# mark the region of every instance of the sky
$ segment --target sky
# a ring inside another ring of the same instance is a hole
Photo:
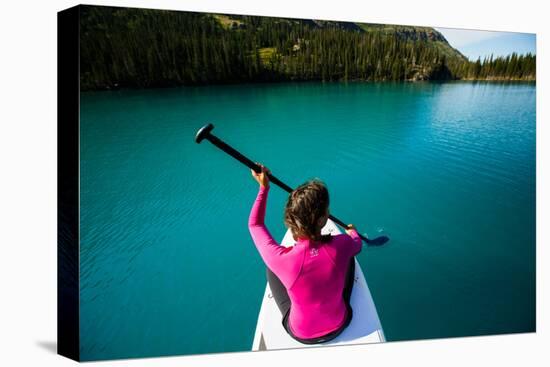
[[[536,35],[528,33],[499,32],[491,31],[482,31],[461,29],[441,28],[435,28],[446,38],[450,45],[457,49],[463,54],[471,60],[477,60],[478,57],[483,58],[492,54],[495,56],[505,56],[514,52],[521,54],[525,54],[529,52],[536,54]]]

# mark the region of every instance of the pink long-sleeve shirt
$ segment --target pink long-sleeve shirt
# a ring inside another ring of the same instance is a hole
[[[287,290],[291,303],[289,318],[289,327],[293,334],[299,338],[308,339],[323,336],[341,327],[345,323],[347,310],[343,297],[346,272],[351,258],[361,251],[361,239],[355,230],[351,231],[350,235],[344,234],[334,235],[329,243],[322,243],[300,238],[294,246],[287,248],[276,242],[264,224],[269,187],[265,188],[261,186],[251,211],[248,225],[253,241],[266,265],[281,281]]]

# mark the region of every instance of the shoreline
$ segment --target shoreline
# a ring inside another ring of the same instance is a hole
[[[279,84],[289,83],[294,84],[304,84],[313,82],[320,83],[340,84],[355,83],[393,83],[397,84],[401,83],[405,84],[424,83],[431,83],[438,84],[456,82],[477,82],[500,83],[517,83],[536,84],[536,78],[500,78],[492,77],[490,78],[465,78],[437,80],[414,80],[410,79],[402,80],[377,80],[361,79],[339,80],[322,80],[316,79],[302,80],[278,80],[262,81],[264,80],[236,82],[193,84],[181,84],[157,85],[148,87],[126,86],[115,85],[113,86],[107,86],[100,88],[86,88],[80,89],[79,93],[108,92],[122,91],[126,90],[139,91],[161,89],[186,88],[205,87],[247,85],[256,85]]]

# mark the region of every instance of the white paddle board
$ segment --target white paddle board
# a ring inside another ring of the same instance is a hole
[[[302,344],[291,337],[282,326],[282,316],[272,296],[269,284],[267,284],[261,306],[254,338],[252,347],[252,351],[267,350],[287,349],[331,345],[345,345],[386,342],[378,314],[364,275],[358,262],[355,259],[355,269],[354,284],[351,297],[351,304],[353,311],[353,317],[351,322],[342,333],[335,338],[327,342],[318,344]],[[329,220],[322,230],[323,234],[337,235],[341,233],[333,221]],[[280,244],[286,247],[293,246],[295,242],[289,229]]]

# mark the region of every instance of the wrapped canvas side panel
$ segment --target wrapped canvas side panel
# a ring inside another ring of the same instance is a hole
[[[79,361],[79,11],[80,7],[74,7],[58,13],[58,155],[58,285],[57,346],[59,354]]]

